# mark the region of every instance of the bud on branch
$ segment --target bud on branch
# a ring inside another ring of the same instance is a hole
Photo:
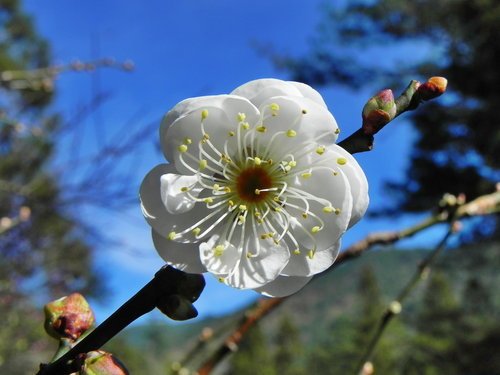
[[[413,79],[405,90],[398,98],[394,98],[392,90],[388,89],[383,90],[368,100],[363,109],[362,114],[362,127],[347,138],[338,144],[351,154],[360,152],[369,151],[373,148],[374,135],[390,122],[403,113],[407,111],[416,109],[421,103],[438,97],[446,91],[447,81],[444,77],[433,77],[423,84]]]

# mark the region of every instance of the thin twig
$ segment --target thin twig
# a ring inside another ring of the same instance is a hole
[[[452,222],[446,234],[435,248],[418,266],[416,271],[408,282],[395,299],[391,302],[379,321],[377,328],[366,349],[357,367],[359,375],[362,375],[366,364],[371,360],[377,345],[382,337],[388,325],[393,318],[401,312],[402,306],[405,300],[420,281],[424,279],[429,272],[431,266],[445,247],[448,240],[453,233],[453,222]]]
[[[221,345],[204,363],[198,370],[199,375],[207,375],[228,355],[237,349],[237,345],[242,339],[244,334],[255,324],[273,311],[289,298],[288,297],[272,298],[273,299],[263,298],[259,299],[254,307],[250,308],[233,332],[227,338]],[[372,248],[376,245],[386,245],[395,243],[401,239],[408,238],[424,230],[437,224],[449,221],[449,216],[445,211],[434,215],[411,227],[398,231],[373,233],[369,235],[364,239],[355,243],[339,254],[334,264],[327,271],[315,277],[320,277],[330,271],[347,261],[351,260],[361,255]],[[500,211],[500,190],[493,193],[479,197],[472,201],[459,207],[455,214],[456,220],[467,217],[485,215],[495,213]]]

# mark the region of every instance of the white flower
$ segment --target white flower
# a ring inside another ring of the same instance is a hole
[[[273,79],[261,79],[244,84],[228,95],[198,97],[181,101],[165,117],[160,128],[161,146],[169,164],[157,165],[144,179],[140,192],[143,214],[152,227],[153,240],[158,253],[170,264],[187,272],[197,273],[209,271],[225,284],[242,289],[254,289],[266,295],[283,296],[299,290],[315,275],[330,267],[338,254],[341,235],[362,217],[368,205],[368,186],[364,173],[351,155],[335,144],[340,129],[318,92],[304,84]]]

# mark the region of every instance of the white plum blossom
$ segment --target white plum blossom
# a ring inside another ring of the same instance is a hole
[[[140,190],[141,203],[144,216],[152,228],[153,241],[158,252],[168,264],[190,273],[210,272],[225,284],[242,289],[253,289],[265,295],[284,296],[299,290],[315,275],[330,267],[338,254],[341,235],[364,215],[368,204],[368,184],[362,169],[350,154],[335,144],[340,129],[319,93],[305,84],[274,79],[260,79],[242,85],[228,95],[206,96],[187,99],[177,104],[163,119],[160,130],[161,147],[169,163],[156,166],[145,177]]]

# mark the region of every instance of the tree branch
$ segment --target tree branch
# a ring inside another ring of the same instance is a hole
[[[183,320],[192,318],[197,315],[196,309],[191,305],[200,295],[205,285],[202,275],[185,273],[170,266],[165,266],[156,273],[154,278],[107,319],[94,330],[63,355],[48,365],[42,364],[37,375],[66,375],[77,371],[79,355],[98,349],[132,322],[157,307],[172,319]]]
[[[226,339],[221,345],[203,364],[198,370],[198,375],[207,375],[230,353],[237,350],[237,346],[240,342],[247,331],[260,320],[272,312],[290,297],[272,298],[273,299],[263,298],[259,299],[255,305],[249,309],[236,328]],[[340,253],[335,262],[328,270],[323,273],[316,276],[319,277],[336,268],[345,262],[358,257],[376,245],[385,245],[392,244],[402,239],[410,237],[424,230],[437,224],[446,222],[450,220],[450,215],[448,211],[442,211],[431,216],[419,223],[410,227],[399,231],[385,232],[379,232],[368,235],[366,238],[357,242]],[[457,208],[454,215],[455,220],[468,217],[479,216],[496,213],[500,211],[500,190],[496,192],[479,197],[472,201]]]

